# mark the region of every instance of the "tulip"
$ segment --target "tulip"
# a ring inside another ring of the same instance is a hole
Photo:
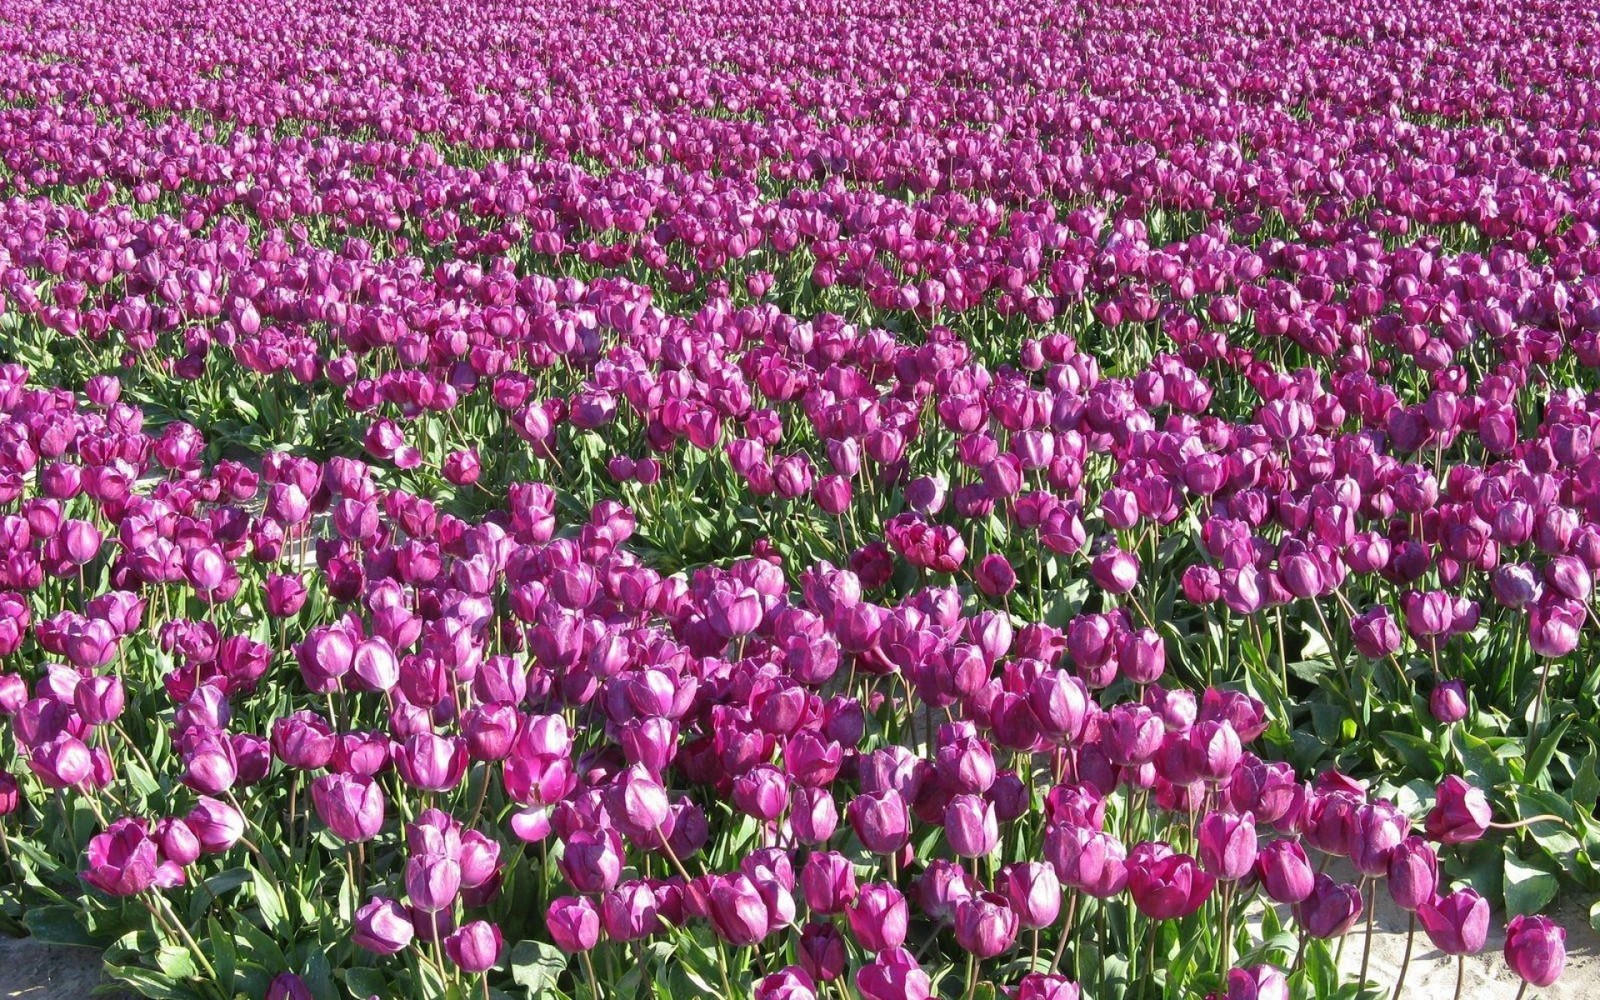
[[[801,967],[791,966],[763,978],[756,985],[752,996],[753,1000],[817,1000],[816,985],[811,976]]]
[[[1403,910],[1414,912],[1435,898],[1438,882],[1438,866],[1437,857],[1432,847],[1420,837],[1410,836],[1390,852],[1387,867],[1388,889],[1395,904]]]
[[[847,907],[845,911],[852,934],[862,949],[869,952],[878,952],[900,948],[904,942],[908,928],[909,912],[905,898],[895,887],[885,883],[873,883],[862,887],[854,900]]]
[[[1470,843],[1482,837],[1492,820],[1492,810],[1484,793],[1456,775],[1450,775],[1437,787],[1435,804],[1426,819],[1425,828],[1428,836],[1442,844]]]
[[[1246,969],[1233,968],[1228,971],[1226,986],[1226,1000],[1289,1000],[1290,994],[1288,982],[1283,972],[1268,965],[1259,965]]]
[[[904,800],[898,791],[889,789],[878,793],[857,795],[846,808],[846,815],[859,840],[868,851],[882,855],[894,854],[908,843],[910,828],[910,816]]]
[[[197,838],[203,851],[207,853],[223,853],[230,849],[242,839],[245,831],[245,820],[242,814],[230,804],[202,794],[184,821]]]
[[[855,978],[856,988],[863,1000],[928,1000],[932,995],[931,979],[920,967],[913,956],[902,948],[879,953],[874,961],[859,968]]]
[[[104,832],[92,837],[85,851],[87,866],[82,874],[85,881],[104,892],[116,896],[130,896],[143,892],[156,884],[158,867],[161,863],[157,844],[151,839],[143,820],[124,818],[114,821]]]
[[[1354,818],[1354,834],[1351,844],[1350,857],[1357,871],[1371,877],[1383,876],[1387,871],[1390,855],[1409,834],[1409,820],[1387,800],[1365,804],[1357,809]]]
[[[1006,897],[1018,916],[1019,926],[1024,929],[1039,929],[1052,925],[1059,915],[1062,898],[1060,882],[1053,868],[1041,862],[1015,863],[1002,868],[996,880],[996,890]]]
[[[1329,938],[1341,935],[1353,926],[1362,913],[1362,899],[1358,888],[1354,885],[1337,883],[1325,874],[1317,874],[1311,893],[1305,899],[1293,905],[1295,917],[1308,934],[1320,938]]]
[[[848,955],[844,938],[833,923],[811,922],[802,929],[797,951],[801,966],[818,982],[828,982],[842,977],[848,966]]]
[[[385,801],[381,787],[373,778],[344,774],[330,774],[317,778],[312,785],[312,798],[319,818],[337,837],[348,842],[357,842],[369,840],[376,836],[384,823]]]
[[[1430,939],[1440,950],[1449,955],[1473,954],[1481,950],[1486,940],[1490,913],[1487,900],[1470,888],[1464,888],[1424,903],[1415,912]]]
[[[1061,976],[1035,972],[1024,975],[1016,987],[1015,1000],[1081,1000],[1081,991],[1078,985]]]
[[[1249,873],[1256,863],[1258,851],[1254,816],[1247,812],[1241,815],[1212,812],[1201,821],[1197,831],[1200,864],[1208,873],[1223,881],[1236,881]]]
[[[749,946],[764,939],[770,931],[770,920],[768,908],[753,883],[743,873],[716,879],[709,893],[708,908],[712,926],[720,938],[737,947]]]
[[[1506,930],[1505,954],[1508,965],[1528,984],[1540,987],[1550,986],[1561,976],[1566,964],[1565,930],[1546,917],[1519,915],[1511,919]]]
[[[1299,903],[1310,895],[1314,886],[1314,871],[1304,849],[1297,840],[1274,840],[1261,850],[1258,860],[1258,870],[1267,896],[1277,902],[1287,904]]]
[[[644,882],[635,880],[622,883],[604,894],[601,900],[601,923],[608,937],[613,940],[625,942],[640,939],[656,931],[661,924],[660,905],[653,891]]]
[[[993,804],[980,796],[967,794],[953,797],[944,811],[944,826],[947,839],[953,852],[960,857],[974,858],[989,855],[999,843],[999,827]]]
[[[414,933],[413,924],[405,908],[395,901],[381,897],[375,897],[357,911],[355,915],[353,939],[355,944],[364,949],[379,955],[392,955],[404,950],[411,943]]]
[[[799,881],[805,901],[813,912],[820,915],[838,914],[856,897],[857,891],[854,868],[843,855],[833,852],[817,852],[810,856],[800,872]]]
[[[405,864],[404,879],[408,897],[413,907],[431,913],[452,907],[458,896],[461,884],[461,871],[458,859],[442,854],[425,854],[409,858]]]
[[[594,948],[599,940],[601,926],[600,915],[594,904],[588,898],[567,896],[554,899],[546,909],[546,926],[556,947],[569,954],[588,951]]]
[[[1011,947],[1017,936],[1019,924],[1017,915],[1004,896],[993,892],[981,892],[961,901],[955,905],[954,923],[957,945],[980,960],[996,957]]]
[[[1195,912],[1209,896],[1217,879],[1201,869],[1193,857],[1174,853],[1165,845],[1145,842],[1136,847],[1130,858],[1128,887],[1136,905],[1143,914],[1157,920],[1177,919]]]
[[[1469,712],[1467,692],[1464,684],[1458,680],[1449,680],[1436,685],[1430,693],[1429,700],[1430,713],[1436,721],[1446,725],[1452,724],[1466,718]]]
[[[302,978],[294,973],[286,972],[277,975],[271,982],[266,993],[266,1000],[312,1000],[313,994]]]

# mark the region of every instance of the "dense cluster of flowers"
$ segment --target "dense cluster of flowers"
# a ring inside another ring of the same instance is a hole
[[[0,618],[0,799],[11,916],[33,931],[106,944],[112,974],[154,997],[633,996],[811,998],[1222,996],[1282,1000],[1338,987],[1330,940],[1366,924],[1385,893],[1446,956],[1474,954],[1503,922],[1505,960],[1526,985],[1548,986],[1563,970],[1565,931],[1538,913],[1568,877],[1592,882],[1595,792],[1594,574],[1600,571],[1600,278],[1599,22],[1568,5],[1373,0],[1285,11],[1270,3],[841,5],[348,2],[238,5],[20,0],[0,12],[0,348]]]

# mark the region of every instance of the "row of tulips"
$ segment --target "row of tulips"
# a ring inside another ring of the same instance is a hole
[[[198,434],[171,426],[153,439],[112,378],[94,381],[86,397],[30,388],[14,367],[0,396],[25,457],[45,448],[123,486],[60,498],[33,495],[31,475],[0,523],[9,547],[8,655],[46,668],[0,681],[21,767],[6,779],[14,871],[31,892],[68,899],[78,877],[94,889],[92,926],[123,963],[147,940],[158,967],[115,966],[135,986],[173,995],[462,994],[511,980],[538,993],[609,993],[600,976],[639,961],[693,989],[803,998],[848,981],[862,997],[928,997],[946,975],[1052,997],[1153,989],[1275,996],[1330,973],[1325,941],[1351,931],[1385,890],[1448,955],[1483,948],[1490,904],[1445,873],[1495,823],[1484,791],[1452,775],[1422,818],[1332,769],[1309,781],[1246,750],[1268,728],[1267,706],[1240,691],[1162,686],[1160,638],[1106,615],[1117,668],[1080,667],[1084,631],[1017,621],[954,587],[921,587],[890,607],[869,603],[859,574],[820,562],[791,580],[775,554],[665,578],[628,550],[636,519],[613,501],[563,528],[550,487],[520,483],[488,518],[460,518],[407,491],[382,487],[365,462],[272,454],[259,471],[194,462]],[[1561,972],[1564,932],[1544,918],[1514,918],[1506,958],[1530,982],[1545,986]],[[288,966],[314,951],[338,960],[318,979]],[[1324,871],[1328,859],[1345,858],[1360,881],[1340,883]],[[1247,912],[1276,905],[1260,935],[1245,928]],[[76,844],[83,814],[100,830]]]
[[[104,945],[113,975],[151,997],[426,997],[1101,998],[1406,996],[1368,973],[1375,912],[1385,897],[1445,956],[1476,954],[1504,921],[1506,962],[1530,989],[1561,975],[1566,932],[1539,914],[1560,890],[1600,889],[1594,583],[1600,560],[1593,367],[1600,364],[1600,180],[1593,137],[1595,22],[1577,7],[1446,2],[1063,4],[887,4],[871,15],[826,3],[417,4],[403,0],[226,5],[20,0],[0,12],[0,350],[0,487],[0,794],[6,921],[43,937]],[[1340,976],[1344,936],[1364,937],[1360,968]]]

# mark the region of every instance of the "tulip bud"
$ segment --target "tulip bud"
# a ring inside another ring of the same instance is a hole
[[[813,922],[803,927],[797,951],[801,965],[817,981],[826,982],[841,978],[848,967],[848,955],[844,939],[833,923]]]
[[[1054,923],[1060,911],[1062,895],[1060,881],[1053,868],[1041,862],[1015,863],[1002,868],[996,880],[996,890],[1007,898],[1017,915],[1020,927],[1024,929],[1037,929],[1049,926]]]
[[[1256,863],[1258,851],[1254,817],[1248,812],[1238,815],[1213,811],[1202,820],[1197,831],[1200,862],[1206,871],[1217,878],[1226,881],[1236,881],[1249,873]]]
[[[1303,846],[1296,840],[1274,840],[1263,848],[1258,859],[1258,868],[1267,897],[1284,904],[1300,903],[1312,893],[1314,882],[1314,872]]]
[[[873,883],[862,887],[856,898],[846,909],[846,916],[853,935],[862,949],[869,952],[878,952],[899,948],[904,942],[908,927],[909,913],[906,901],[897,889],[886,883]]]
[[[1438,870],[1437,857],[1432,847],[1420,837],[1409,836],[1390,853],[1387,866],[1388,889],[1395,904],[1403,910],[1414,912],[1435,897],[1438,883]]]
[[[379,955],[391,955],[402,951],[411,944],[414,934],[413,924],[405,908],[395,901],[381,897],[375,897],[355,913],[353,939],[355,944],[364,949]]]
[[[1486,940],[1490,914],[1489,903],[1472,888],[1464,888],[1425,903],[1416,910],[1417,917],[1434,945],[1448,955],[1474,954],[1482,949]]]
[[[1011,947],[1017,937],[1019,920],[1004,896],[993,892],[982,892],[963,900],[955,906],[955,935],[957,943],[962,949],[982,960],[997,956]]]
[[[1362,912],[1362,899],[1358,888],[1354,885],[1338,883],[1325,874],[1317,874],[1311,893],[1302,901],[1294,905],[1294,915],[1301,925],[1311,936],[1325,939],[1341,935],[1356,923]]]
[[[1456,775],[1450,775],[1437,788],[1435,805],[1426,818],[1425,827],[1428,836],[1442,844],[1460,844],[1475,841],[1483,836],[1492,820],[1492,810],[1484,793]]]
[[[589,951],[598,944],[600,933],[600,916],[593,903],[588,898],[567,896],[554,899],[546,910],[546,926],[556,947],[569,954]]]
[[[1566,963],[1565,930],[1544,916],[1516,916],[1507,924],[1505,953],[1508,964],[1526,983],[1543,988],[1552,984],[1561,976]]]

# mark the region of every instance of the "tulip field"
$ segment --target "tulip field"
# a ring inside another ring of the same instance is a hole
[[[1494,951],[1504,1000],[1537,996],[1564,972],[1568,931],[1600,911],[1600,17],[1594,0],[1016,0],[665,0],[5,0],[0,18],[0,932],[96,948],[119,986],[160,1000],[738,1000],[1423,1000],[1408,967]],[[1379,905],[1405,911],[1410,928],[1398,976],[1368,962]]]

